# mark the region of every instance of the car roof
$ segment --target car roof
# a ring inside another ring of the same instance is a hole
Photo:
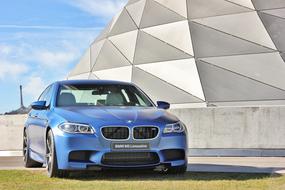
[[[108,84],[113,85],[111,84],[118,85],[133,85],[132,83],[120,81],[108,80],[66,80],[62,81],[57,81],[56,83],[60,85],[78,85],[83,84],[84,86],[84,84],[88,85],[97,84]]]

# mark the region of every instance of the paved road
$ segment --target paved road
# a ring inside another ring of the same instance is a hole
[[[0,157],[0,169],[22,169],[23,167],[23,158],[21,157]]]
[[[229,172],[252,173],[276,173],[285,174],[285,158],[259,158],[253,157],[255,158],[245,157],[190,157],[189,160],[188,171],[197,172]],[[18,156],[14,156],[10,157],[6,156],[7,157],[0,157],[0,170],[11,169],[24,169],[23,165],[23,161],[22,157]]]
[[[274,173],[285,174],[285,157],[190,157],[189,160],[188,171],[199,172],[228,172],[249,173]]]

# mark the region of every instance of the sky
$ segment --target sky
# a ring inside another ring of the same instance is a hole
[[[0,8],[0,113],[4,113],[19,108],[20,104],[19,91],[19,85],[23,85],[24,105],[28,106],[37,99],[46,86],[55,81],[60,80],[64,80],[72,69],[78,62],[84,52],[100,32],[120,9],[126,4],[127,0],[6,0],[2,0]]]

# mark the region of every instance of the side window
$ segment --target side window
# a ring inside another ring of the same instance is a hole
[[[49,86],[45,97],[46,105],[47,106],[49,106],[51,102],[52,94],[52,88],[53,90],[52,86]]]
[[[38,100],[39,101],[46,101],[46,105],[49,105],[51,100],[52,93],[52,89],[51,86],[48,86],[41,95]]]
[[[48,89],[47,87],[42,93],[38,99],[38,101],[45,101],[45,97]]]

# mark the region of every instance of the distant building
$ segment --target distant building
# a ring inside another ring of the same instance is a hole
[[[244,105],[285,104],[285,36],[285,1],[275,0],[162,0],[130,0],[120,13],[116,15],[85,53],[80,62],[69,75],[67,79],[111,79],[134,82],[150,95],[153,100],[164,100],[176,105],[203,106]]]

